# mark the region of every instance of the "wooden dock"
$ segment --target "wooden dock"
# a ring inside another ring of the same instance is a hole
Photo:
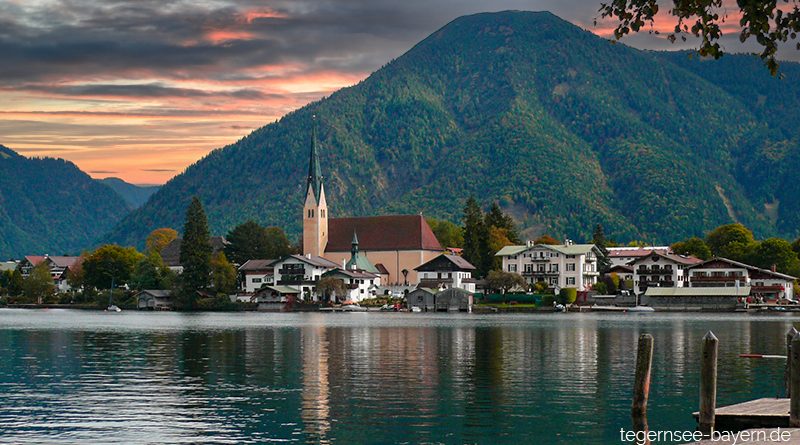
[[[762,398],[728,406],[716,408],[715,417],[715,430],[720,431],[739,431],[756,428],[789,428],[790,398]],[[694,411],[693,415],[697,420],[700,414]]]
[[[737,445],[741,444],[754,445],[796,444],[800,442],[800,429],[796,428],[786,429],[768,428],[766,429],[755,429],[747,430],[748,439],[744,442],[740,436],[738,438],[723,438],[724,440],[713,440],[709,439],[694,443],[690,445]]]

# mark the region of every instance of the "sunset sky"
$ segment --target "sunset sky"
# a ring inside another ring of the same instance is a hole
[[[547,10],[599,35],[610,36],[609,24],[592,25],[601,0],[502,0],[488,1],[424,0],[286,0],[282,1],[46,0],[0,0],[0,143],[27,156],[55,156],[70,160],[94,177],[116,176],[135,183],[163,183],[211,150],[232,143],[257,128],[309,102],[362,79],[456,17],[489,10]],[[656,49],[680,49],[660,36],[643,34],[623,40],[634,47]],[[741,51],[736,31],[730,29],[723,43],[728,51]],[[664,20],[664,30],[675,25]]]

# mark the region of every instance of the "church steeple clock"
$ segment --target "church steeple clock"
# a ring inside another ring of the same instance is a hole
[[[316,116],[312,116],[311,154],[310,154],[303,222],[303,253],[321,257],[324,253],[328,238],[328,210],[325,195],[317,148]]]

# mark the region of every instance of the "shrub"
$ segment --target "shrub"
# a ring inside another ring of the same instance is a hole
[[[547,294],[549,295],[544,295],[542,298],[542,307],[552,307],[554,302],[555,302],[555,297],[552,295]]]
[[[560,292],[559,291],[559,296],[558,300],[560,303],[565,305],[574,303],[577,298],[577,288],[562,288]]]

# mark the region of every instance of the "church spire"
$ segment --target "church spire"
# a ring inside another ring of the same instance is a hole
[[[317,138],[316,115],[312,115],[312,128],[311,145],[307,183],[307,187],[312,189],[316,200],[319,202],[321,198],[321,192],[323,176],[322,176],[321,172],[317,147]]]
[[[353,233],[353,238],[351,244],[351,257],[354,258],[358,256],[359,247],[359,243],[355,229]]]

